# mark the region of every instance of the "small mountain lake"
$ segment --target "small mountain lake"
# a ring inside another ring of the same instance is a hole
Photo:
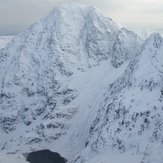
[[[45,150],[41,150],[29,153],[26,159],[26,161],[30,162],[31,163],[66,163],[67,161],[67,159],[66,159],[62,157],[61,157],[59,153],[53,152],[47,149],[43,149]]]

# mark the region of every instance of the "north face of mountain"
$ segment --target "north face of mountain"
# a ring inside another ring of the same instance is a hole
[[[59,153],[73,163],[82,162],[95,162],[99,160],[105,162],[101,153],[111,153],[115,150],[118,157],[123,153],[133,155],[141,161],[151,161],[161,162],[162,145],[160,145],[162,140],[162,103],[163,89],[162,85],[163,61],[162,55],[163,51],[163,39],[159,34],[155,33],[144,41],[144,37],[139,36],[135,33],[126,28],[121,28],[109,18],[105,16],[96,8],[75,4],[65,4],[55,8],[43,18],[15,37],[5,48],[0,50],[0,139],[1,137],[0,147],[3,151],[11,153],[24,153],[48,148]]]
[[[7,133],[16,130],[15,124],[23,122],[27,127],[43,113],[45,118],[56,107],[65,106],[78,96],[78,89],[69,81],[79,72],[88,70],[91,66],[98,65],[100,61],[111,57],[113,44],[119,27],[111,20],[103,16],[100,11],[99,11],[93,7],[87,7],[73,4],[69,4],[57,7],[46,16],[31,26],[24,32],[15,37],[9,45],[4,49],[1,52],[0,68],[2,73],[0,74],[1,78],[0,88],[1,94],[1,124],[3,131]]]

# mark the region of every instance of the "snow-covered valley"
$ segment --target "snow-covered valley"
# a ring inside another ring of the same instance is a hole
[[[143,31],[139,33],[119,26],[109,18],[105,16],[97,9],[93,7],[74,4],[66,4],[57,7],[40,20],[35,23],[26,30],[13,38],[6,47],[0,50],[0,158],[0,162],[4,162],[6,154],[24,161],[22,157],[18,158],[21,154],[42,149],[49,149],[59,153],[71,163],[117,163],[121,162],[162,163],[163,157],[163,39],[159,33],[154,33],[149,36]]]

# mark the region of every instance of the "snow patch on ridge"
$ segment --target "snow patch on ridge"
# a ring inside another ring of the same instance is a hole
[[[0,36],[0,49],[5,48],[6,45],[12,40],[14,36]]]

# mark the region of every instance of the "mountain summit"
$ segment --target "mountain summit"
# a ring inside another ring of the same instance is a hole
[[[162,162],[163,146],[163,128],[162,124],[163,120],[163,110],[162,106],[163,96],[163,38],[157,33],[153,33],[150,37],[145,40],[141,36],[130,30],[119,26],[109,18],[105,16],[97,9],[93,7],[75,4],[65,4],[55,8],[43,18],[32,25],[25,31],[16,36],[5,48],[0,50],[0,148],[3,152],[10,153],[24,153],[48,148],[53,151],[58,152],[64,157],[68,159],[70,163],[93,163],[100,162],[107,163],[109,159],[113,162],[119,162],[120,160],[124,162],[134,162]]]

